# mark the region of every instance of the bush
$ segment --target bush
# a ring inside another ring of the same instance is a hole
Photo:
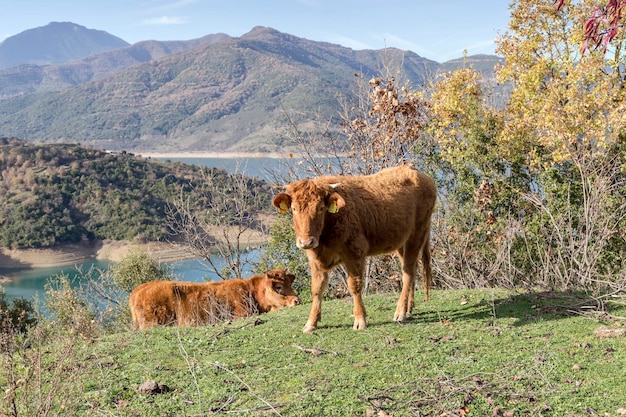
[[[158,261],[145,251],[134,251],[124,257],[116,264],[111,269],[112,281],[122,290],[129,293],[137,286],[148,281],[164,279],[168,279],[170,275],[166,267],[159,265]]]
[[[282,215],[270,226],[269,237],[269,241],[265,246],[264,250],[259,260],[255,265],[254,269],[256,273],[264,273],[269,270],[276,268],[284,268],[290,273],[294,274],[296,278],[292,286],[295,292],[299,295],[302,300],[306,301],[310,299],[309,270],[308,260],[304,252],[295,246],[295,236],[290,215]]]
[[[27,330],[29,326],[36,324],[37,320],[34,316],[34,310],[31,302],[23,298],[13,299],[10,306],[9,303],[6,299],[6,293],[3,287],[0,286],[0,333],[8,333],[12,332],[23,333]]]
[[[55,329],[62,332],[68,331],[72,333],[76,333],[86,338],[90,338],[96,335],[97,329],[96,316],[90,309],[85,301],[79,296],[78,292],[72,285],[72,281],[67,275],[62,273],[51,277],[46,283],[44,288],[46,293],[44,307],[49,314],[49,323],[53,324]]]

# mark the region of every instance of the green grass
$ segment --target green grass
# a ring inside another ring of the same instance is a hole
[[[163,328],[112,335],[84,345],[82,411],[84,415],[148,416],[202,416],[226,413],[248,416],[269,415],[296,416],[358,416],[377,415],[382,410],[390,416],[454,416],[469,412],[470,416],[512,415],[551,416],[619,416],[619,409],[626,407],[626,338],[597,338],[592,331],[603,324],[598,318],[569,313],[568,307],[585,300],[569,294],[514,294],[499,290],[435,291],[430,303],[418,302],[412,318],[404,324],[392,323],[397,294],[387,294],[365,297],[370,326],[364,331],[352,331],[351,299],[326,301],[323,306],[323,322],[314,334],[304,334],[300,331],[307,319],[309,304],[223,325],[193,328]],[[172,391],[154,395],[141,394],[136,389],[149,378],[166,385]],[[616,309],[611,313],[624,316],[624,309]]]

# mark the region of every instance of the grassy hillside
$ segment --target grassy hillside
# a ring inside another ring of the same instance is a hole
[[[110,335],[90,343],[79,341],[65,352],[66,363],[46,369],[41,387],[25,385],[16,391],[18,404],[36,389],[44,397],[52,390],[55,407],[64,402],[67,415],[164,416],[199,416],[229,414],[250,416],[269,415],[294,416],[560,416],[622,416],[626,406],[624,371],[626,364],[626,337],[599,337],[593,333],[601,327],[622,330],[613,316],[572,313],[589,302],[585,298],[562,293],[514,294],[499,290],[457,291],[436,291],[430,303],[417,303],[415,315],[405,325],[391,322],[398,294],[385,294],[365,297],[370,325],[365,331],[353,332],[350,299],[326,301],[322,326],[313,334],[300,333],[310,306],[305,305],[222,325],[194,328],[163,328]],[[137,390],[146,380],[155,380],[162,392],[148,395]],[[69,375],[56,386],[49,385],[55,371]],[[59,353],[50,349],[44,357],[44,365]],[[622,306],[611,313],[624,317],[626,309]],[[0,380],[3,393],[7,381]]]

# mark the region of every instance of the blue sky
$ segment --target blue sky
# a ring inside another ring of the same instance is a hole
[[[223,33],[237,37],[246,33],[256,26],[266,26],[307,39],[338,44],[355,49],[377,49],[392,47],[412,51],[426,58],[441,62],[462,56],[465,49],[470,54],[495,52],[495,38],[506,31],[509,18],[509,0],[398,0],[394,1],[348,0],[82,0],[0,0],[0,41],[28,29],[45,25],[52,21],[77,23],[91,29],[103,30],[132,44],[144,40],[188,40],[214,33]]]

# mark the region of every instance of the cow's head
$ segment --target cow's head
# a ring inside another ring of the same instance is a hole
[[[275,269],[269,271],[265,274],[265,278],[263,282],[264,287],[264,299],[263,306],[266,311],[274,311],[286,307],[294,306],[300,304],[300,299],[291,286],[296,277],[292,274],[288,274],[284,269]]]
[[[296,236],[296,245],[302,249],[314,249],[319,245],[319,241],[327,214],[334,215],[345,206],[345,200],[334,189],[340,184],[318,185],[312,180],[299,180],[288,185],[286,191],[277,195],[273,200],[273,204],[281,212],[287,212],[290,208],[293,214],[294,228]]]

